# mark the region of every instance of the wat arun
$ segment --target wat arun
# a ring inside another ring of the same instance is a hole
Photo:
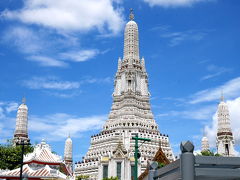
[[[117,177],[121,180],[131,180],[133,175],[134,165],[134,141],[132,139],[137,133],[139,137],[152,139],[150,142],[146,142],[139,147],[141,157],[139,158],[138,173],[139,175],[146,169],[148,161],[152,159],[160,147],[170,161],[174,161],[174,156],[169,141],[169,136],[161,133],[160,132],[151,110],[150,101],[150,94],[148,88],[148,75],[146,71],[144,58],[140,59],[139,52],[139,45],[138,26],[134,19],[133,13],[131,10],[129,22],[125,25],[124,40],[124,50],[123,59],[119,58],[117,70],[115,77],[114,84],[113,101],[111,110],[108,119],[105,123],[101,132],[99,134],[91,136],[91,144],[86,154],[81,161],[75,165],[75,175],[87,175],[92,180],[101,180],[107,177]]]

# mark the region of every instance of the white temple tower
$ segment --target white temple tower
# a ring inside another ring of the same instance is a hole
[[[233,156],[235,155],[234,146],[234,141],[230,123],[230,117],[228,107],[226,103],[224,102],[224,98],[222,94],[221,100],[218,106],[218,113],[217,111],[218,117],[218,123],[217,138],[216,142],[217,146],[217,153],[224,156]]]
[[[73,163],[72,156],[72,141],[70,137],[69,135],[65,142],[64,157],[64,161],[70,173],[71,172],[73,171],[72,161]]]
[[[201,151],[204,152],[205,151],[209,151],[209,142],[207,137],[205,135],[202,139],[201,144]]]
[[[22,103],[18,108],[16,120],[16,125],[15,129],[14,136],[13,140],[14,144],[18,141],[20,140],[24,140],[25,142],[29,141],[28,134],[28,108],[26,104],[26,100],[24,97],[22,100]]]
[[[125,25],[124,42],[124,52],[123,59],[119,58],[117,71],[115,76],[113,98],[113,104],[108,119],[104,125],[102,130],[99,134],[91,136],[91,146],[81,162],[76,165],[75,170],[75,175],[89,175],[91,180],[101,180],[106,177],[117,176],[121,180],[130,180],[133,174],[134,164],[134,142],[132,138],[137,132],[139,137],[147,138],[151,139],[151,142],[145,142],[139,149],[141,156],[139,160],[139,175],[146,169],[148,160],[151,160],[159,149],[161,147],[166,156],[171,162],[175,159],[170,145],[168,136],[159,132],[158,126],[155,121],[152,113],[149,100],[150,98],[150,94],[148,88],[148,77],[145,66],[145,61],[142,57],[140,61],[139,51],[138,24],[133,20],[134,16],[132,12],[130,14],[130,21]]]

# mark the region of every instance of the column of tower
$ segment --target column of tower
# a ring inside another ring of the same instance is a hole
[[[64,155],[64,161],[69,171],[72,173],[73,168],[72,163],[73,162],[72,157],[72,141],[70,137],[70,135],[69,135],[65,142]]]
[[[28,108],[26,104],[26,100],[24,97],[22,100],[22,103],[18,108],[16,120],[16,125],[14,135],[13,142],[15,145],[17,141],[21,140],[25,141],[29,141],[28,134]]]
[[[226,103],[224,102],[224,98],[222,94],[221,100],[218,106],[218,112],[217,110],[218,120],[218,125],[216,142],[217,146],[217,153],[224,156],[234,156],[235,153],[234,148],[234,141],[230,123],[230,117],[228,107]]]

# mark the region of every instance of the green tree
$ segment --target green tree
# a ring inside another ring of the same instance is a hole
[[[207,150],[205,151],[201,151],[201,154],[199,155],[206,156],[220,156],[220,154],[216,153],[212,152],[214,151]]]
[[[165,164],[161,162],[158,162],[158,168],[161,168],[165,166]]]
[[[4,145],[0,145],[0,169],[9,169],[11,170],[20,167],[21,159],[21,146],[14,146],[10,143],[8,141],[8,144]],[[25,150],[24,154],[26,154],[32,152],[34,148],[32,146],[28,145],[29,146],[24,146],[24,150]]]
[[[76,180],[86,180],[90,177],[87,175],[80,175],[76,177]]]
[[[103,180],[118,180],[118,177],[111,177],[109,178],[103,178]]]

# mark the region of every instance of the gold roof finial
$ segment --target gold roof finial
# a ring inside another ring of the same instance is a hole
[[[24,96],[22,99],[22,103],[25,104],[26,104],[26,98]]]
[[[129,19],[132,20],[134,19],[133,9],[131,7],[130,12]]]

